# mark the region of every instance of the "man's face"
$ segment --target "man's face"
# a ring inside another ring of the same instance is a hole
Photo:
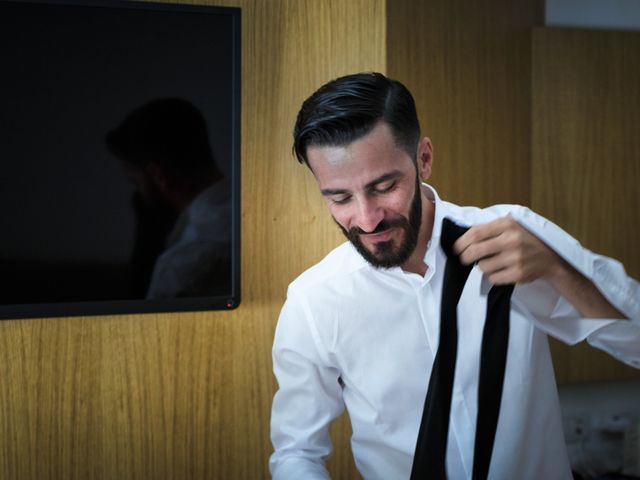
[[[410,155],[395,144],[390,128],[384,123],[380,123],[367,135],[346,146],[310,146],[307,151],[308,161],[332,216],[343,232],[365,259],[375,267],[387,268],[402,265],[415,249],[421,225],[422,209],[422,199],[416,167]]]

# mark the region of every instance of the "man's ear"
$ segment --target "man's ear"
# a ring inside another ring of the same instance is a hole
[[[428,179],[431,176],[433,159],[433,147],[429,138],[427,137],[423,137],[418,146],[417,157],[417,163],[418,173],[420,177],[423,181]]]

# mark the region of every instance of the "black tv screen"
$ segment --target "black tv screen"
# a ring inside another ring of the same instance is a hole
[[[219,309],[235,308],[239,303],[240,272],[240,9],[231,8],[116,1],[0,1],[0,157],[2,164],[0,176],[0,318],[10,318]]]

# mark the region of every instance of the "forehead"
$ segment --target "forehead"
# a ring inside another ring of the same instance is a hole
[[[328,188],[338,188],[351,189],[366,184],[370,181],[394,170],[410,173],[414,170],[413,161],[406,151],[397,146],[389,126],[384,123],[379,123],[373,130],[363,137],[345,146],[310,146],[307,150],[308,163],[321,189]]]

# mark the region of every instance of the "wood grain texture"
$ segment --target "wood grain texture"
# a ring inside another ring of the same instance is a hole
[[[541,28],[533,31],[532,162],[532,205],[534,209],[560,225],[577,238],[589,249],[619,259],[633,277],[640,278],[640,196],[637,189],[640,182],[640,155],[637,150],[640,124],[640,33],[632,33]],[[554,342],[552,347],[558,380],[562,382],[628,378],[640,378],[640,371],[624,366],[603,353],[584,345],[572,348]]]
[[[531,27],[542,22],[543,2],[536,0],[486,0],[471,2],[462,0],[418,2],[410,0],[390,0],[387,4],[388,28],[388,44],[393,51],[387,53],[389,74],[405,83],[414,94],[419,112],[423,133],[431,138],[434,145],[434,170],[431,182],[443,197],[456,203],[482,206],[497,203],[528,203],[530,199],[530,109],[531,76],[529,31]]]
[[[434,183],[444,196],[461,203],[529,202],[531,190],[536,204],[565,226],[566,198],[581,211],[576,229],[590,225],[591,210],[583,206],[579,190],[547,201],[544,185],[556,158],[536,150],[533,158],[544,157],[531,184],[530,51],[524,32],[541,18],[541,1],[488,2],[386,0],[223,0],[192,3],[238,6],[243,8],[242,221],[242,304],[236,311],[0,321],[0,476],[3,480],[60,479],[267,479],[267,458],[271,451],[268,432],[271,400],[275,390],[270,354],[274,327],[289,281],[321,258],[342,239],[326,212],[311,175],[291,157],[291,128],[300,103],[319,85],[342,74],[366,70],[385,71],[408,84],[416,94],[425,132],[433,138],[437,150]],[[350,452],[348,418],[342,417],[333,428],[335,453],[329,465],[334,479],[357,478]],[[637,252],[619,253],[617,243],[592,225],[586,244],[607,253],[608,243],[638,272]],[[637,181],[637,155],[622,175],[611,179],[611,183]],[[631,149],[624,139],[620,145],[611,143],[606,158],[618,148]],[[570,359],[563,363],[578,378]],[[637,229],[627,238],[637,245]],[[596,137],[601,126],[589,126]],[[637,218],[637,209],[624,219]],[[606,195],[618,194],[615,186]]]
[[[313,180],[291,155],[291,129],[301,101],[324,82],[348,72],[385,69],[384,0],[225,0],[193,3],[242,7],[243,68],[242,103],[242,303],[236,311],[0,321],[0,477],[4,480],[81,479],[268,479],[270,405],[275,389],[270,355],[275,323],[289,282],[341,241],[341,236],[329,218]],[[348,424],[343,418],[336,424],[335,453],[329,465],[335,478],[355,478],[349,446]]]

